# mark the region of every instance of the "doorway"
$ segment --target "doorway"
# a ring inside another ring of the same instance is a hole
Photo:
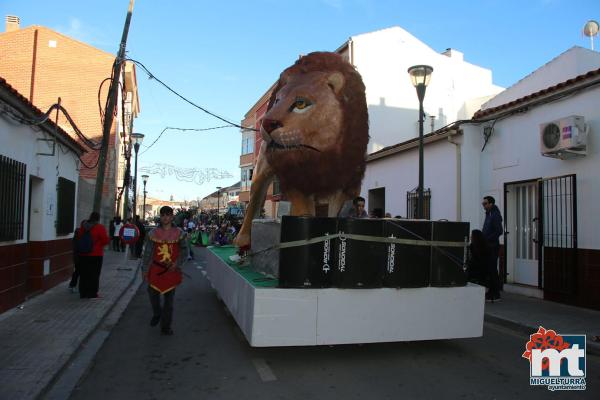
[[[559,301],[566,301],[574,295],[577,278],[576,274],[578,241],[577,240],[577,197],[576,174],[567,175],[505,184],[505,208],[507,233],[506,239],[507,247],[507,282],[537,287],[544,290],[544,298]]]
[[[507,252],[507,282],[530,286],[539,287],[539,260],[538,235],[539,212],[538,201],[538,179],[529,181],[507,184],[506,189],[507,198],[506,204]]]
[[[380,187],[382,188],[370,189],[368,193],[368,206],[369,214],[373,213],[376,210],[381,210],[381,217],[383,217],[386,211],[385,204],[385,187]]]
[[[28,224],[27,237],[28,241],[39,241],[43,240],[44,213],[43,196],[43,188],[44,180],[40,178],[30,175],[29,186],[29,191]]]

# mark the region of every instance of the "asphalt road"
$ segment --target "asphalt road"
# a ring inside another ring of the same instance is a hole
[[[583,392],[549,392],[546,387],[530,387],[528,363],[521,355],[528,338],[503,327],[486,323],[483,337],[473,339],[335,346],[271,348],[251,348],[211,288],[202,271],[204,249],[195,252],[198,260],[186,263],[186,272],[191,276],[177,289],[173,327],[175,334],[170,337],[161,336],[158,328],[149,327],[151,312],[145,285],[138,291],[95,359],[89,370],[72,394],[71,399],[158,399],[250,399],[254,400],[287,399],[497,399],[600,398],[600,358],[587,355],[587,390]]]

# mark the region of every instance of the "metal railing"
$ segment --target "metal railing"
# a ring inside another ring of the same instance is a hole
[[[406,218],[412,219],[416,219],[417,217],[418,192],[415,188],[415,190],[407,192],[407,205]],[[423,219],[431,219],[431,189],[429,188],[423,190],[423,198],[424,202],[423,207]]]
[[[10,241],[23,239],[24,231],[25,191],[26,177],[26,164],[17,161],[4,156],[0,155],[0,241]]]

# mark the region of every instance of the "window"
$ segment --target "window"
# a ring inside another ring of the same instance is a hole
[[[417,219],[417,214],[418,192],[416,188],[415,190],[407,192],[407,210],[406,217],[410,219]],[[424,189],[423,194],[423,198],[424,202],[423,207],[424,207],[423,214],[423,219],[431,219],[430,205],[431,203],[431,189]]]
[[[249,190],[251,183],[253,173],[253,169],[251,168],[242,168],[241,171],[241,186],[242,190]]]
[[[0,241],[10,241],[23,239],[24,232],[25,185],[26,181],[26,164],[17,161],[4,156],[0,155]]]
[[[252,133],[243,133],[242,138],[242,155],[247,154],[253,153],[254,151],[254,134]]]
[[[75,196],[75,190],[76,184],[74,182],[59,176],[57,188],[57,216],[56,231],[57,235],[65,235],[73,232],[74,228]]]

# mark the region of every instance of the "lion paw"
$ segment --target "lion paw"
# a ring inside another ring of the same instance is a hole
[[[236,238],[234,239],[233,243],[240,248],[250,248],[251,238],[249,234],[238,234]]]

